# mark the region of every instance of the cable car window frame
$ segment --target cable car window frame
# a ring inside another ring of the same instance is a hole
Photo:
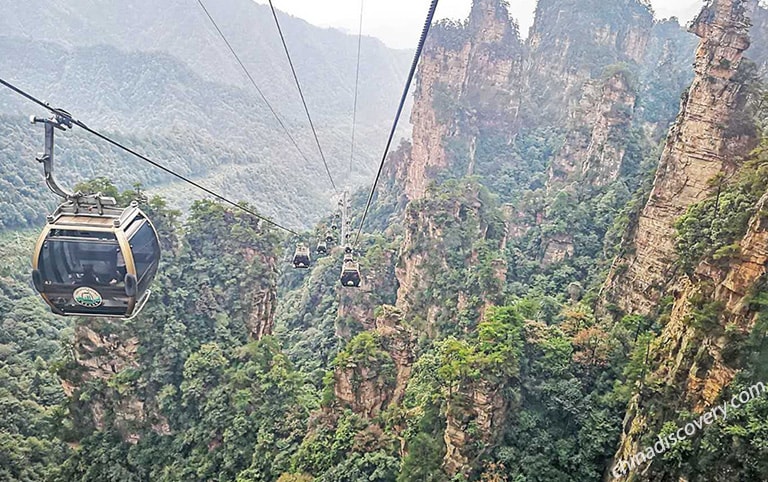
[[[48,285],[71,286],[88,285],[81,280],[85,274],[84,270],[89,260],[91,266],[103,262],[109,265],[110,261],[103,258],[109,250],[85,250],[79,249],[78,245],[89,245],[93,246],[102,245],[115,250],[115,267],[117,259],[117,253],[123,253],[117,236],[113,232],[106,231],[98,233],[100,237],[96,238],[88,236],[62,236],[53,233],[60,230],[52,230],[42,243],[38,265],[38,269],[42,276],[43,283]],[[91,284],[103,287],[120,285],[124,282],[115,278],[114,274],[94,269],[94,276],[97,281]],[[91,256],[87,258],[82,254],[90,251],[99,254],[98,259]],[[111,278],[109,280],[97,278],[99,276]],[[109,284],[114,279],[117,283]]]
[[[131,254],[136,271],[138,290],[140,294],[144,293],[148,287],[149,281],[153,279],[157,272],[161,255],[161,251],[156,231],[149,221],[145,218],[136,218],[128,227],[125,232],[131,250]],[[144,236],[148,236],[141,246],[137,246],[136,240],[138,236]],[[139,260],[138,253],[141,257],[148,256],[149,261]],[[149,247],[150,252],[142,253],[143,247]]]

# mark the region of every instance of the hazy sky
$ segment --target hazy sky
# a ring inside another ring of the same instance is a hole
[[[364,34],[378,37],[392,47],[404,48],[416,46],[430,1],[426,0],[365,0],[364,24],[363,28]],[[356,33],[358,29],[360,0],[272,0],[275,7],[318,26],[333,27],[346,31]],[[650,0],[658,18],[677,16],[683,22],[690,20],[699,11],[705,0]],[[519,22],[523,36],[527,36],[528,29],[532,23],[536,0],[509,0],[511,13]],[[436,18],[466,18],[473,0],[440,0]],[[266,0],[254,0],[260,3],[267,3]]]

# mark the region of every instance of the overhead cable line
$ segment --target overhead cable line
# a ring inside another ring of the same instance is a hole
[[[361,1],[358,37],[357,60],[354,95],[353,116],[352,128],[351,149],[350,155],[349,174],[351,176],[353,169],[353,165],[355,146],[356,127],[357,115],[357,109],[359,89],[360,63],[361,57],[362,34],[364,5],[364,0]]]
[[[263,92],[230,43],[225,35],[201,0],[196,1],[212,24],[243,71],[259,95],[289,139],[306,163],[310,164],[309,160],[303,152],[274,107],[270,103]]]
[[[309,111],[304,94],[295,69],[277,14],[276,10],[273,4],[272,0],[268,0],[273,17],[288,61],[297,87],[299,92],[304,109],[309,122],[310,127],[313,133],[316,144],[329,179],[334,190],[338,191],[332,176],[326,159],[321,146],[317,132]]]
[[[367,201],[366,205],[355,240],[356,245],[358,242],[378,185],[384,166],[390,148],[403,110],[405,105],[410,87],[416,72],[417,67],[430,29],[439,0],[432,0],[422,32],[401,99],[377,173]]]
[[[181,180],[212,196],[217,199],[238,209],[277,228],[297,236],[297,232],[265,217],[246,207],[229,199],[170,169],[147,157],[111,138],[89,127],[84,123],[74,118],[64,110],[54,108],[10,83],[0,77],[0,84],[51,112],[55,115],[64,117],[87,132],[128,153]]]

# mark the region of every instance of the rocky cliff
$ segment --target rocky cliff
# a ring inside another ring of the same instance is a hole
[[[497,442],[509,408],[509,400],[504,396],[502,384],[483,380],[460,387],[460,396],[448,401],[446,412],[446,426],[444,434],[444,442],[446,446],[443,468],[451,477],[460,474],[468,476],[476,459]]]
[[[96,430],[116,429],[126,441],[135,443],[139,438],[141,428],[152,415],[146,408],[144,399],[131,383],[135,377],[139,364],[138,350],[139,340],[118,324],[108,321],[91,320],[76,326],[72,357],[65,372],[66,377],[62,381],[65,392],[72,401],[73,413],[79,417],[78,423],[85,427],[92,427]],[[158,427],[165,427],[167,422],[155,422]]]
[[[485,307],[492,304],[501,293],[506,277],[506,265],[501,251],[506,235],[506,227],[488,192],[473,181],[447,183],[432,189],[427,197],[408,205],[405,220],[406,230],[396,272],[399,284],[397,306],[410,317],[420,319],[424,324],[419,328],[432,337],[439,337],[443,334],[457,332],[456,319],[463,316],[465,325],[460,328],[469,331],[477,322]]]
[[[479,131],[492,128],[503,131],[508,143],[514,137],[521,92],[517,86],[521,67],[523,46],[516,27],[511,20],[506,6],[495,0],[476,0],[473,4],[468,24],[459,24],[445,21],[434,26],[420,64],[411,119],[413,126],[413,146],[407,171],[403,180],[404,189],[409,199],[418,199],[424,194],[428,185],[441,170],[449,169],[464,175],[472,174],[476,162],[475,148]]]
[[[274,257],[264,253],[258,253],[250,248],[245,248],[244,259],[246,263],[254,263],[255,257],[257,265],[265,268],[267,273],[271,273],[270,282],[263,286],[255,286],[245,292],[243,302],[246,307],[247,316],[245,321],[250,337],[254,340],[260,340],[273,334],[276,305],[276,285],[277,261]]]
[[[549,170],[549,185],[584,179],[596,186],[603,186],[618,179],[626,151],[627,135],[631,129],[637,97],[630,70],[617,70],[608,73],[607,78],[585,82],[581,98],[571,117],[572,126],[563,146],[551,163]]]
[[[572,2],[568,0],[542,0],[538,5],[534,24],[527,42],[523,42],[503,3],[496,0],[476,0],[467,23],[443,22],[435,26],[419,69],[412,116],[413,142],[406,169],[396,174],[408,199],[422,198],[430,182],[474,174],[492,179],[513,171],[520,188],[535,184],[539,162],[548,166],[552,183],[579,176],[599,187],[616,180],[626,163],[627,128],[637,129],[642,140],[655,145],[675,115],[678,95],[691,79],[688,67],[694,46],[676,22],[654,22],[650,9],[638,0]],[[552,157],[545,150],[531,151],[528,145],[543,136],[551,140],[559,129],[565,132]],[[498,190],[514,189],[500,183]]]
[[[739,372],[745,369],[747,352],[743,341],[751,336],[760,307],[751,301],[760,293],[766,270],[766,204],[765,183],[755,166],[762,162],[762,149],[749,154],[757,141],[751,106],[753,91],[750,63],[744,56],[751,53],[748,29],[753,24],[761,30],[759,18],[766,13],[756,2],[714,0],[704,8],[691,27],[701,40],[695,65],[696,79],[683,100],[680,116],[670,133],[650,197],[633,232],[628,253],[616,260],[605,289],[623,311],[652,315],[662,294],[670,296],[671,304],[662,331],[648,350],[649,373],[629,405],[621,443],[614,460],[626,459],[641,449],[643,437],[658,433],[669,414],[685,410],[701,413],[716,404]],[[691,229],[678,219],[687,211],[690,218],[700,217],[698,206],[718,206],[705,229],[711,230],[719,218],[744,210],[749,216],[741,230],[738,221],[730,220],[735,239],[721,240],[719,235],[710,234],[709,249],[688,268],[678,259],[681,253],[690,257],[690,245],[681,250],[681,230]],[[746,182],[752,186],[741,207],[728,207],[725,201]],[[634,475],[642,480],[653,479],[654,468]],[[757,24],[749,19],[757,15]]]
[[[363,337],[355,339],[337,359],[333,379],[333,387],[335,398],[342,407],[351,409],[356,413],[372,419],[380,415],[388,406],[400,404],[416,357],[416,341],[413,333],[402,325],[402,315],[395,307],[383,306],[375,319],[373,325]]]
[[[706,6],[691,26],[691,31],[702,39],[696,53],[694,82],[684,97],[677,121],[670,131],[659,165],[653,189],[628,244],[628,251],[615,261],[605,289],[609,297],[624,311],[649,315],[654,310],[666,284],[674,278],[675,236],[674,223],[691,205],[703,200],[713,192],[712,180],[720,175],[731,176],[738,168],[742,158],[754,145],[754,130],[749,126],[740,126],[738,114],[747,102],[745,79],[740,73],[744,53],[749,46],[747,2],[739,0],[719,0]]]
[[[679,278],[671,289],[674,299],[669,318],[662,332],[649,349],[648,363],[652,370],[643,381],[644,385],[630,402],[625,420],[621,443],[614,460],[626,460],[642,449],[644,437],[658,433],[665,418],[664,413],[689,409],[698,415],[718,403],[723,392],[733,381],[737,373],[744,368],[746,354],[743,350],[743,341],[750,336],[758,317],[758,308],[750,301],[761,292],[768,261],[768,219],[766,209],[768,205],[768,192],[758,202],[745,234],[738,244],[737,253],[725,264],[709,260],[702,261],[694,275]]]
[[[559,0],[541,0],[537,6],[535,19],[528,42],[529,52],[526,64],[525,80],[529,97],[526,112],[527,122],[562,123],[571,112],[578,107],[585,82],[601,76],[603,67],[621,62],[640,64],[644,59],[653,24],[653,17],[649,9],[636,0],[591,0],[579,2]]]

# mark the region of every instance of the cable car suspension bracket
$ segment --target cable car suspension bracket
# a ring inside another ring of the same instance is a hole
[[[109,210],[116,208],[116,199],[103,196],[99,193],[86,195],[81,192],[72,193],[67,191],[58,184],[54,176],[54,135],[56,129],[65,131],[73,126],[73,117],[68,113],[60,109],[54,109],[54,115],[48,119],[34,116],[30,117],[31,124],[45,124],[45,152],[35,159],[43,164],[46,183],[49,189],[58,196],[64,198],[66,202],[60,207],[77,214],[82,206],[90,210],[95,208],[99,215],[103,215],[106,207]]]

